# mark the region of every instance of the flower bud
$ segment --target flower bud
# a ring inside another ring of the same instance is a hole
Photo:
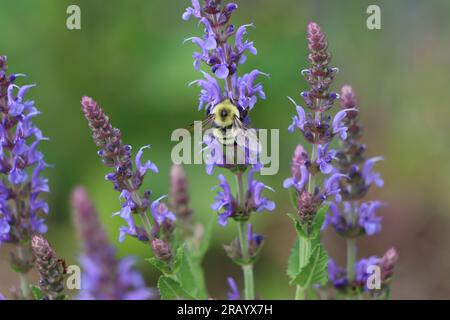
[[[314,218],[314,216],[317,210],[317,205],[314,198],[312,194],[306,191],[303,191],[298,202],[298,209],[299,207],[298,213],[299,219],[302,224],[308,224],[312,222]]]
[[[154,238],[151,243],[152,247],[154,253],[157,258],[164,261],[168,261],[171,259],[172,255],[170,247],[168,243],[160,239]]]
[[[398,256],[397,252],[394,248],[390,248],[384,255],[381,259],[379,264],[381,269],[382,277],[383,280],[387,280],[391,278],[393,275],[395,266],[398,260]]]
[[[32,247],[33,253],[36,259],[36,265],[40,275],[39,287],[44,295],[45,300],[65,300],[63,281],[66,273],[65,268],[65,262],[57,257],[55,253],[46,239],[40,235],[33,236],[31,245]]]

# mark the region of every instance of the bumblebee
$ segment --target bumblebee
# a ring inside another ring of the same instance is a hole
[[[255,129],[249,129],[244,125],[243,120],[247,115],[247,111],[240,112],[238,108],[228,99],[226,99],[214,106],[211,110],[207,118],[202,121],[202,129],[208,129],[212,128],[212,135],[222,144],[227,146],[236,144],[247,147],[250,149],[259,149],[259,144]]]

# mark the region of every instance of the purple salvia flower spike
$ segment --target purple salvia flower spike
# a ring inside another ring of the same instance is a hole
[[[83,244],[83,253],[80,259],[81,264],[83,268],[82,289],[78,298],[82,300],[126,300],[130,299],[139,300],[145,300],[154,298],[154,294],[153,290],[146,288],[142,277],[137,271],[132,268],[133,262],[129,257],[120,261],[116,258],[115,250],[108,240],[105,232],[100,222],[94,206],[91,201],[85,189],[81,188],[77,188],[73,193],[72,200],[75,222],[80,238]]]
[[[356,258],[356,239],[364,235],[371,236],[380,232],[382,218],[375,213],[386,205],[379,201],[362,201],[372,184],[382,188],[383,182],[379,173],[373,173],[374,163],[384,159],[380,157],[375,157],[366,160],[364,156],[366,146],[358,141],[362,136],[362,128],[358,119],[358,105],[354,91],[349,85],[342,87],[341,96],[341,113],[333,122],[333,131],[345,131],[346,139],[341,144],[341,148],[336,152],[337,166],[336,172],[343,174],[346,178],[339,181],[340,194],[344,201],[340,204],[336,202],[330,205],[330,213],[327,218],[327,225],[331,225],[337,233],[346,238],[348,245],[348,261],[346,274],[347,283],[339,286],[336,281],[332,281],[337,290],[344,290],[347,285],[360,288],[364,291],[368,291],[366,284],[368,278],[367,267],[371,265],[378,265],[383,269],[388,270],[382,280],[382,288],[388,288],[395,263],[395,261],[386,266],[387,257],[382,263],[378,257],[372,257],[352,263]],[[342,116],[345,111],[345,117]]]
[[[19,75],[7,74],[6,56],[0,56],[0,113],[1,117],[0,128],[0,171],[3,177],[0,187],[0,243],[13,243],[19,248],[17,254],[11,252],[11,264],[20,274],[24,283],[26,283],[26,275],[34,263],[32,255],[31,240],[32,235],[44,233],[48,230],[43,216],[49,212],[47,202],[40,198],[41,194],[49,191],[46,179],[41,176],[42,170],[46,165],[43,159],[43,154],[38,151],[39,141],[47,139],[42,136],[41,131],[33,124],[32,118],[40,112],[35,107],[33,101],[26,99],[26,93],[36,85],[19,86],[14,83]],[[22,287],[21,298],[31,298],[28,283]]]
[[[43,295],[42,300],[65,300],[66,296],[64,293],[64,279],[66,275],[65,264],[64,260],[58,258],[58,257],[46,239],[40,235],[34,235],[31,242],[33,254],[36,260],[36,265],[40,276],[39,287]]]
[[[324,229],[326,225],[333,223],[332,217],[327,217],[322,225],[316,225],[316,217],[321,208],[334,196],[336,202],[341,202],[341,182],[350,178],[345,174],[338,172],[333,163],[337,156],[337,152],[328,148],[335,137],[346,140],[348,133],[347,121],[350,111],[355,111],[350,108],[338,111],[333,118],[331,111],[334,105],[334,101],[339,98],[338,94],[330,90],[331,85],[337,72],[336,68],[329,67],[331,55],[328,51],[328,44],[325,35],[318,24],[314,22],[310,22],[307,27],[307,39],[309,52],[308,59],[311,67],[300,72],[309,85],[309,89],[300,94],[304,101],[305,109],[297,104],[295,100],[288,97],[291,102],[295,105],[297,114],[293,116],[292,124],[288,128],[289,132],[299,131],[311,147],[310,158],[301,145],[296,148],[291,165],[291,176],[284,180],[283,187],[291,188],[294,199],[293,204],[297,212],[298,222],[303,232],[310,236],[320,237],[320,231]],[[308,262],[313,249],[314,240],[300,239],[300,243],[310,242],[309,247],[301,249],[298,253],[300,257],[299,267],[303,268]],[[334,282],[345,283],[341,270],[337,268],[333,261],[329,261],[330,281]],[[296,299],[304,299],[309,288],[304,288],[297,286]],[[338,210],[337,206],[332,204],[332,210]]]
[[[194,67],[199,70],[202,62],[210,69],[210,74],[203,72],[203,78],[190,83],[201,87],[199,98],[199,110],[205,107],[207,116],[213,115],[214,108],[222,103],[230,104],[236,108],[241,122],[250,129],[250,122],[249,111],[254,108],[258,100],[266,98],[262,85],[256,82],[257,77],[268,75],[256,69],[240,76],[238,71],[240,65],[247,61],[246,53],[256,55],[257,51],[253,42],[248,40],[245,36],[251,24],[236,27],[230,23],[231,15],[238,8],[235,3],[222,4],[221,1],[205,1],[201,7],[197,1],[183,13],[183,19],[187,20],[191,17],[195,17],[204,28],[204,36],[199,40],[193,40],[200,48],[200,52],[194,53]],[[247,130],[247,136],[240,140],[237,136],[234,150],[244,154],[243,164],[236,164],[234,159],[227,158],[227,152],[223,152],[224,147],[222,142],[214,135],[204,137],[203,141],[206,146],[202,151],[207,152],[207,163],[206,168],[208,175],[213,172],[214,166],[228,169],[236,175],[238,182],[238,193],[236,197],[231,194],[230,187],[224,176],[219,176],[219,189],[211,209],[219,212],[218,223],[224,227],[230,217],[239,220],[239,224],[245,225],[251,213],[274,209],[276,204],[261,196],[262,189],[268,188],[263,183],[253,180],[254,172],[250,172],[248,178],[247,191],[243,181],[243,173],[252,165],[260,150],[259,144],[251,143],[251,147],[244,147],[240,142],[255,134]],[[246,298],[254,299],[253,289],[247,287]],[[248,264],[248,253],[245,249],[242,258]],[[242,232],[239,237],[244,237]],[[233,35],[235,39],[231,42]]]
[[[148,170],[158,172],[156,165],[150,161],[142,162],[143,151],[150,146],[143,146],[138,152],[135,159],[136,169],[133,169],[133,162],[131,156],[131,146],[122,143],[120,130],[112,126],[108,117],[94,100],[89,97],[83,97],[81,103],[83,112],[93,133],[92,136],[95,143],[100,149],[98,153],[106,166],[114,168],[114,171],[106,175],[105,178],[113,183],[115,189],[120,192],[120,196],[122,208],[119,212],[113,215],[119,215],[126,221],[127,225],[119,228],[119,240],[123,242],[125,235],[129,235],[149,244],[152,238],[157,236],[161,229],[168,230],[165,225],[163,229],[158,225],[153,228],[148,217],[148,211],[150,208],[150,191],[144,191],[142,197],[138,192],[142,185],[145,176]],[[142,227],[137,225],[134,220],[134,215],[140,215],[142,223]],[[168,217],[173,217],[169,213]]]

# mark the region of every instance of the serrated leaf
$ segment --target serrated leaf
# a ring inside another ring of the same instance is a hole
[[[164,274],[171,274],[172,272],[170,266],[165,262],[158,259],[154,257],[152,257],[144,260],[148,261],[151,264],[157,269]]]
[[[35,300],[40,300],[44,298],[44,294],[39,287],[35,286],[36,285],[31,285],[31,289],[33,296]]]
[[[299,271],[299,240],[298,237],[295,241],[293,248],[291,249],[291,253],[288,259],[288,264],[287,273],[290,278],[293,279],[298,275]]]
[[[194,274],[192,264],[189,258],[189,254],[186,249],[186,246],[181,247],[182,252],[178,258],[176,259],[180,259],[179,266],[175,272],[178,281],[181,285],[183,289],[191,295],[191,296],[196,297],[198,293],[197,283],[198,279],[198,274]]]
[[[203,268],[201,264],[201,260],[198,259],[198,257],[194,257],[189,254],[185,254],[185,256],[189,263],[191,273],[192,272],[193,277],[195,289],[195,297],[199,299],[203,300],[208,298],[208,293],[206,287]]]
[[[297,275],[291,282],[298,285],[303,288],[307,288],[315,284],[325,285],[328,279],[327,269],[328,263],[328,256],[325,250],[321,244],[317,244],[312,251],[308,262],[300,271]]]
[[[160,294],[162,300],[186,299],[191,300],[194,298],[182,288],[180,283],[171,278],[167,276],[161,276],[159,279],[157,284]]]
[[[298,237],[305,239],[312,239],[313,237],[313,235],[308,235],[306,231],[305,231],[300,223],[296,217],[296,216],[290,213],[287,213],[287,214],[291,219],[294,223],[294,226],[296,230]]]

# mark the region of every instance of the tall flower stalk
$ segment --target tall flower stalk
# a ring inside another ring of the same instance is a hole
[[[357,260],[357,240],[363,236],[371,236],[377,234],[381,231],[381,218],[376,214],[378,210],[385,206],[382,202],[374,200],[370,201],[363,201],[372,185],[382,187],[384,183],[379,173],[373,171],[374,165],[383,159],[382,157],[365,158],[366,145],[361,142],[363,134],[363,128],[359,122],[358,113],[359,108],[355,93],[351,86],[345,85],[341,91],[340,109],[352,109],[356,111],[347,112],[347,118],[344,120],[348,129],[348,136],[346,140],[341,142],[340,147],[336,154],[337,162],[336,171],[348,177],[339,181],[343,203],[333,202],[330,206],[330,214],[327,218],[328,224],[332,226],[340,236],[344,238],[347,244],[347,263],[345,271],[340,269],[330,260],[330,279],[336,288],[349,295],[358,294],[367,290],[367,267],[371,265],[379,265],[381,269],[384,293],[389,290],[388,286],[397,257],[396,249],[390,249],[383,258],[371,257],[367,259]]]
[[[19,275],[22,298],[31,298],[27,274],[34,264],[34,260],[31,249],[31,238],[33,234],[43,234],[47,232],[44,216],[50,212],[47,203],[40,198],[40,194],[49,191],[47,180],[41,176],[41,172],[47,165],[43,159],[43,155],[38,149],[40,142],[46,140],[41,131],[33,124],[32,120],[39,112],[32,101],[25,98],[26,94],[35,85],[25,85],[21,87],[16,84],[18,77],[24,75],[7,73],[7,61],[5,56],[0,56],[0,146],[0,243],[10,243],[16,245],[16,252],[11,252],[11,266]]]
[[[32,248],[33,254],[36,260],[36,265],[40,276],[39,285],[41,300],[65,300],[67,297],[64,292],[64,281],[66,274],[66,268],[65,261],[59,258],[46,239],[40,235],[34,235],[32,239]]]
[[[119,241],[123,241],[127,235],[149,244],[154,250],[155,255],[166,257],[170,249],[165,250],[168,245],[167,240],[171,237],[175,215],[169,211],[162,201],[163,197],[150,202],[151,190],[146,190],[139,194],[144,178],[148,171],[158,172],[156,165],[150,161],[142,162],[143,151],[150,146],[142,147],[137,153],[134,161],[135,167],[131,158],[132,147],[122,143],[120,130],[112,126],[108,117],[94,100],[89,97],[83,97],[81,103],[83,112],[92,131],[92,136],[95,144],[101,149],[97,152],[106,166],[113,168],[113,172],[107,174],[105,178],[113,183],[114,187],[120,194],[122,201],[122,209],[114,215],[118,215],[126,221],[127,225],[120,228]],[[134,216],[138,216],[141,222],[139,226],[135,221]],[[151,213],[152,223],[148,213]]]
[[[309,112],[307,112],[290,97],[296,108],[297,115],[293,117],[293,122],[289,127],[290,132],[299,131],[311,147],[309,155],[303,145],[298,145],[295,151],[291,166],[291,176],[284,181],[284,187],[290,189],[297,215],[292,216],[298,235],[298,239],[292,253],[289,263],[288,273],[291,278],[291,283],[296,284],[295,299],[305,299],[314,284],[324,284],[326,280],[327,255],[320,244],[319,238],[326,211],[325,201],[334,195],[339,202],[340,194],[339,181],[346,175],[339,173],[335,173],[332,165],[336,152],[329,147],[335,137],[345,140],[347,136],[347,127],[344,120],[351,108],[340,110],[332,119],[331,112],[334,102],[338,97],[337,93],[329,90],[338,69],[329,66],[331,56],[328,50],[328,44],[325,36],[318,24],[311,22],[307,28],[307,35],[309,54],[308,59],[311,66],[301,72],[310,86],[310,90],[300,93]]]
[[[239,66],[245,63],[247,59],[247,54],[255,55],[257,51],[253,43],[244,38],[248,28],[254,26],[250,24],[236,28],[230,21],[232,14],[238,7],[235,3],[222,4],[220,0],[205,0],[202,4],[197,0],[192,0],[192,6],[187,8],[183,16],[183,20],[188,20],[192,17],[198,20],[204,28],[204,36],[185,39],[199,46],[200,51],[193,53],[195,69],[200,71],[201,63],[209,67],[210,73],[201,71],[204,77],[191,83],[201,87],[199,110],[204,108],[208,117],[212,116],[216,107],[221,104],[230,104],[237,108],[240,120],[245,126],[250,127],[249,113],[255,106],[258,98],[266,99],[261,84],[255,82],[257,77],[265,74],[256,69],[246,74],[239,76]],[[253,265],[259,250],[250,251],[252,240],[248,238],[246,231],[249,227],[249,220],[251,213],[266,210],[272,211],[276,207],[274,203],[261,196],[261,192],[267,187],[262,183],[253,179],[253,175],[263,167],[254,160],[256,152],[247,146],[242,146],[237,143],[225,146],[214,134],[205,136],[204,142],[211,158],[207,166],[207,171],[210,175],[216,166],[230,170],[235,175],[237,190],[236,196],[232,193],[231,188],[224,175],[219,175],[218,191],[215,202],[212,206],[213,210],[219,212],[218,222],[222,226],[227,225],[227,220],[231,218],[237,222],[238,230],[238,238],[233,242],[239,246],[232,244],[233,252],[228,252],[231,258],[242,267],[245,285],[244,294],[245,299],[255,299],[255,292],[253,274]],[[236,161],[236,154],[244,155],[243,159]],[[258,244],[258,249],[262,244],[262,239]],[[244,182],[247,175],[247,183]]]
[[[115,249],[108,241],[107,236],[100,222],[95,208],[84,188],[79,187],[75,189],[72,196],[72,200],[74,219],[77,230],[83,245],[83,253],[80,259],[83,268],[82,289],[80,293],[79,299],[86,300],[146,300],[154,297],[153,291],[145,286],[142,276],[133,267],[134,262],[131,257],[127,257],[121,260],[117,259]]]
[[[126,221],[127,225],[120,228],[119,241],[124,241],[126,236],[134,237],[150,246],[154,256],[146,260],[163,273],[158,282],[158,288],[162,299],[171,299],[182,298],[186,299],[207,298],[206,289],[202,281],[203,276],[198,268],[193,271],[191,267],[190,253],[186,249],[177,232],[176,216],[165,202],[166,195],[150,202],[151,190],[141,190],[144,177],[148,171],[158,172],[157,167],[151,161],[142,162],[143,151],[150,146],[142,147],[137,153],[133,164],[131,157],[131,146],[122,143],[120,130],[112,126],[108,118],[103,111],[93,99],[84,96],[81,103],[83,112],[93,133],[93,140],[100,149],[98,153],[106,166],[113,168],[113,172],[106,175],[106,180],[111,181],[118,192],[122,201],[121,210],[113,215],[118,215]],[[174,287],[178,288],[175,296],[172,291]],[[138,217],[142,223],[138,224],[134,217]],[[177,211],[182,209],[178,206]]]

